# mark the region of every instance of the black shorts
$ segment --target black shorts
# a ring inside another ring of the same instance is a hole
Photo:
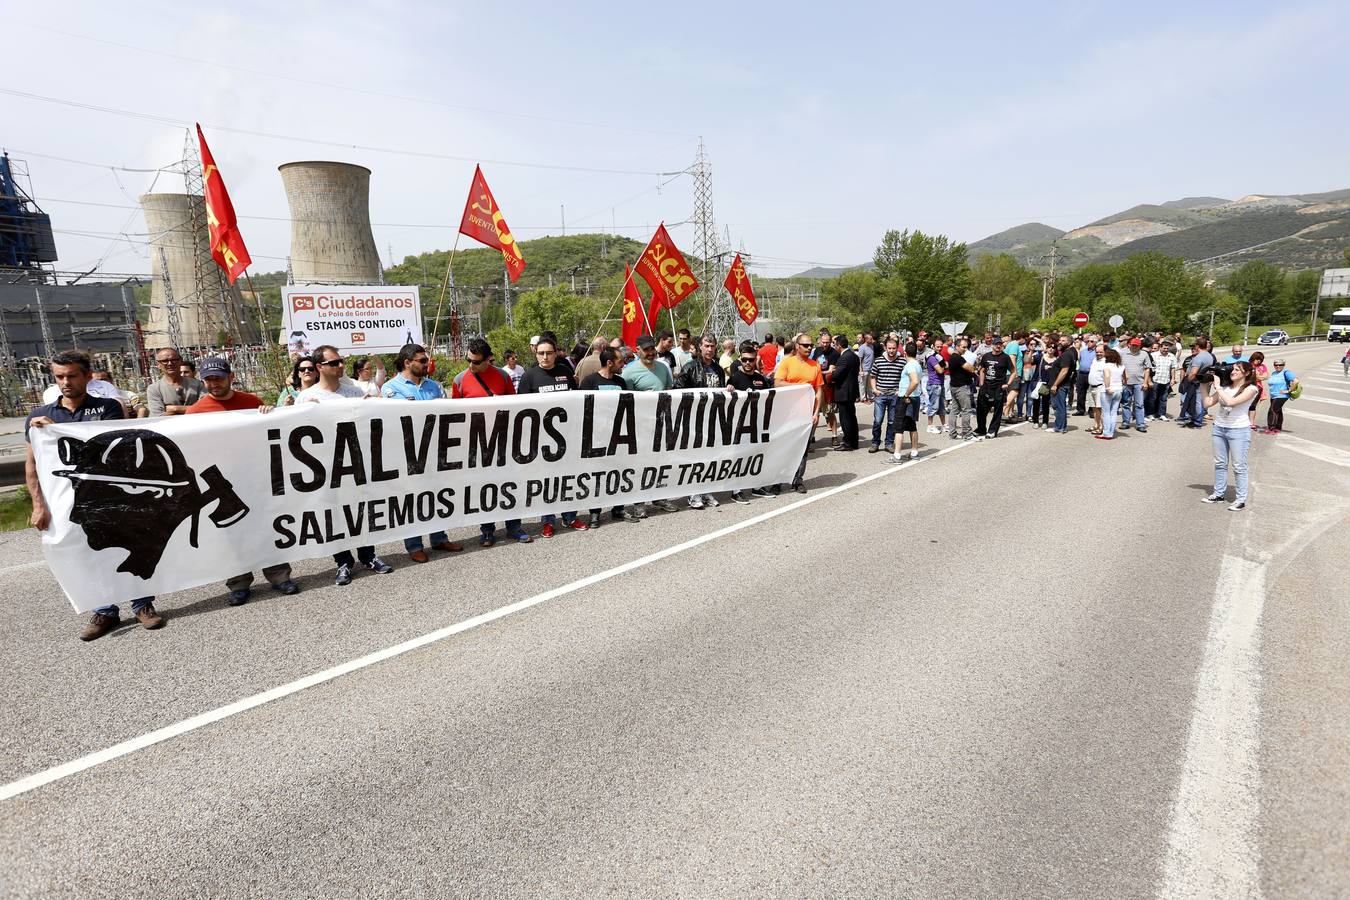
[[[903,432],[916,432],[918,427],[918,421],[920,413],[920,401],[917,395],[907,399],[901,398],[898,404],[897,412],[900,423],[898,429]]]

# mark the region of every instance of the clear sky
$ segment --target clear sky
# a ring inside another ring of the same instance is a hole
[[[1195,195],[1316,192],[1350,187],[1350,83],[1345,54],[1350,8],[1346,3],[1064,3],[1038,7],[1001,3],[676,4],[345,2],[27,3],[7,11],[6,65],[0,88],[78,103],[80,107],[0,93],[0,145],[28,163],[36,195],[53,219],[63,269],[148,273],[145,228],[134,199],[147,188],[181,190],[181,178],[92,167],[46,157],[138,168],[167,166],[182,157],[183,121],[201,121],[231,193],[258,272],[284,269],[290,234],[278,164],[301,159],[349,160],[372,168],[371,214],[382,259],[450,246],[476,159],[520,239],[561,231],[609,229],[643,241],[658,221],[683,222],[693,210],[691,178],[655,175],[689,167],[701,134],[711,156],[717,224],[759,259],[761,275],[785,275],[810,266],[865,261],[886,228],[916,228],[969,241],[1029,220],[1068,229],[1135,204]],[[692,246],[693,228],[671,228],[677,243]],[[173,120],[110,114],[91,105]]]

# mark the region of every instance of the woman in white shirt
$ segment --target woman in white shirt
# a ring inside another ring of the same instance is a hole
[[[381,397],[381,388],[387,376],[382,358],[376,354],[371,356],[357,356],[352,363],[352,378],[366,397]]]
[[[1245,509],[1248,489],[1248,453],[1251,441],[1251,430],[1246,411],[1258,394],[1258,388],[1251,364],[1245,360],[1233,363],[1229,387],[1221,387],[1216,377],[1203,398],[1204,408],[1213,409],[1212,442],[1215,472],[1213,493],[1202,502],[1217,503],[1225,501],[1228,471],[1231,464],[1236,485],[1236,501],[1227,508],[1233,511]]]
[[[1097,439],[1106,440],[1114,439],[1124,383],[1124,371],[1119,352],[1111,347],[1100,352],[1102,377],[1099,400],[1101,421],[1101,433],[1096,435]]]

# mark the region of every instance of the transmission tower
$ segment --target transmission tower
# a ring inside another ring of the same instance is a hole
[[[706,314],[705,329],[720,338],[734,335],[736,316],[731,297],[722,286],[722,249],[717,233],[712,194],[712,170],[704,142],[700,137],[694,163],[690,170],[694,180],[694,213],[692,219],[695,226],[694,253],[701,261],[700,282]]]
[[[35,297],[43,343],[45,356],[49,359],[55,355],[56,351],[53,335],[43,302],[41,289],[35,287]]]
[[[1041,317],[1043,319],[1052,316],[1055,310],[1055,284],[1057,276],[1057,262],[1064,258],[1058,251],[1057,245],[1052,245],[1051,251],[1040,259],[1048,262],[1049,266],[1048,274],[1043,279],[1043,297]]]
[[[167,264],[167,254],[162,246],[159,251],[160,257],[161,272],[163,283],[163,295],[167,310],[167,318],[170,346],[175,349],[183,347],[181,324],[179,314],[179,306],[175,298]]]
[[[197,293],[195,297],[183,298],[183,302],[196,302],[198,316],[197,320],[209,334],[197,335],[210,345],[215,342],[219,333],[223,332],[240,344],[245,343],[229,286],[222,270],[202,249],[211,246],[204,194],[204,175],[201,165],[197,142],[192,131],[187,130],[185,137],[182,165],[185,191],[189,198],[195,284]]]

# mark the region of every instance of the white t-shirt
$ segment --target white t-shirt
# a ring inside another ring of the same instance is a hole
[[[1103,369],[1106,364],[1104,358],[1098,356],[1090,366],[1088,377],[1088,384],[1092,387],[1100,387],[1103,383]]]
[[[1250,423],[1247,417],[1247,411],[1251,404],[1251,399],[1235,406],[1227,406],[1221,403],[1216,403],[1211,409],[1214,426],[1230,428],[1237,427],[1250,428]],[[1241,389],[1218,387],[1216,392],[1231,403]]]
[[[1116,396],[1121,392],[1124,382],[1124,368],[1122,364],[1108,363],[1102,363],[1102,389],[1104,393],[1109,392],[1111,396]],[[1106,377],[1109,372],[1110,389],[1106,387]]]
[[[352,381],[356,386],[361,389],[366,397],[381,397],[381,386],[373,379],[369,381],[362,381],[358,379]]]
[[[360,399],[366,396],[365,392],[355,381],[343,380],[336,391],[330,391],[323,387],[321,383],[314,385],[299,392],[296,400],[297,404],[308,402],[326,402],[353,399]]]

